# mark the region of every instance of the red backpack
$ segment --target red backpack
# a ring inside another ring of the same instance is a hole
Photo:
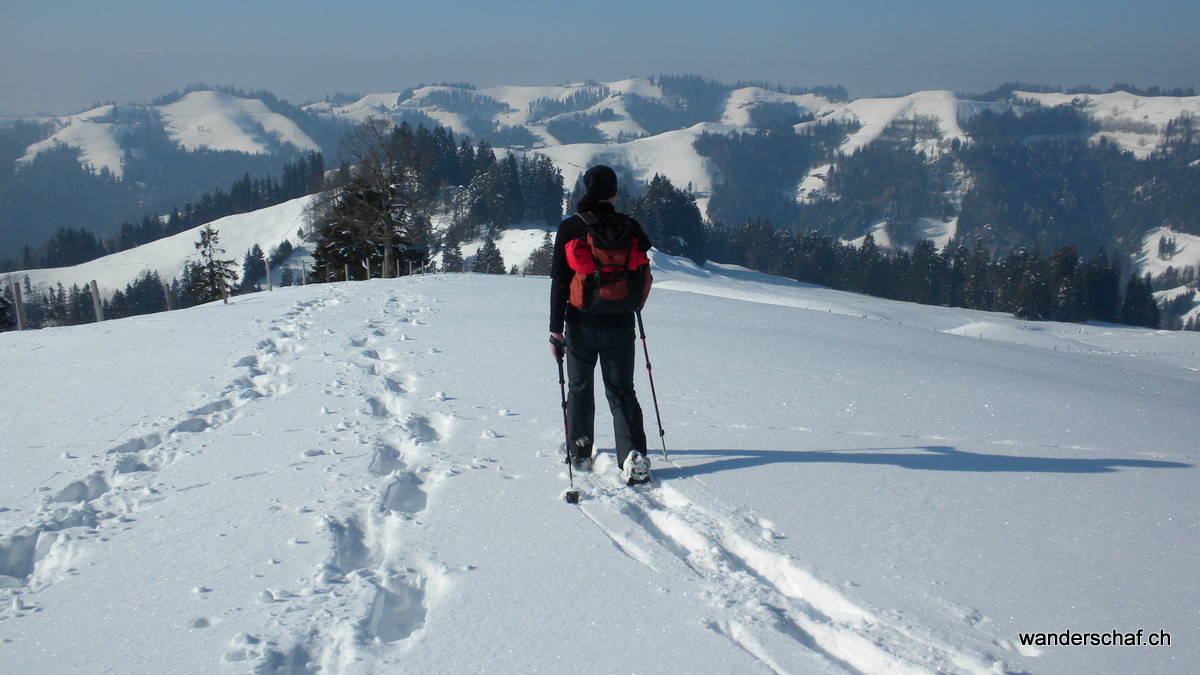
[[[637,229],[631,219],[619,214],[613,219],[600,220],[589,211],[575,214],[587,225],[587,236],[567,242],[565,249],[567,263],[575,273],[571,281],[569,303],[580,310],[604,314],[626,313],[641,310],[649,293],[652,279],[647,254],[638,248],[643,243],[636,234]]]

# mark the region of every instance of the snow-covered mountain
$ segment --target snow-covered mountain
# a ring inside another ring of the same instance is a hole
[[[652,447],[657,485],[643,491],[618,486],[610,452],[575,483],[585,495],[579,506],[566,505],[557,373],[545,343],[546,279],[454,274],[288,288],[186,310],[76,327],[0,334],[4,439],[0,458],[0,652],[10,672],[762,672],[830,673],[1191,672],[1200,652],[1191,637],[1200,591],[1190,580],[1200,553],[1195,502],[1200,487],[1193,415],[1200,402],[1200,334],[1017,321],[1003,315],[911,305],[828,291],[734,268],[654,255],[656,279],[645,319],[670,462]],[[1171,637],[1170,647],[1022,646],[1021,633],[1081,634]],[[638,374],[650,439],[658,440],[647,381]],[[607,413],[600,413],[599,445],[611,448]]]
[[[521,127],[530,133],[533,149],[567,145],[547,128],[556,120],[576,119],[594,128],[616,156],[626,152],[621,141],[647,135],[647,121],[629,107],[631,99],[686,111],[689,102],[646,79],[636,78],[618,81],[578,83],[553,86],[502,86],[478,89],[448,85],[426,86],[402,92],[369,94],[348,103],[317,102],[304,106],[304,110],[339,120],[360,121],[379,115],[401,121],[419,116],[463,135],[480,135],[479,119],[485,123],[485,129]],[[878,137],[884,128],[898,120],[933,119],[939,131],[938,139],[922,139],[920,149],[935,152],[939,145],[968,140],[959,123],[985,109],[1022,109],[1021,100],[1051,106],[1075,102],[1098,124],[1098,134],[1143,157],[1161,145],[1166,123],[1183,115],[1200,115],[1200,97],[1139,96],[1123,92],[1094,95],[1045,94],[1015,91],[1011,98],[1019,103],[993,103],[965,100],[948,91],[927,91],[899,97],[838,101],[813,93],[793,95],[759,87],[727,87],[712,117],[693,111],[695,123],[708,122],[710,131],[754,128],[753,111],[764,105],[794,105],[801,114],[810,114],[818,121],[856,122],[861,128],[846,141],[842,152],[852,152]],[[285,144],[301,150],[319,150],[319,145],[288,118],[272,110],[261,100],[212,91],[191,91],[172,103],[159,106],[107,105],[75,115],[50,120],[56,128],[51,136],[30,146],[20,161],[27,161],[41,151],[62,144],[81,149],[81,160],[97,170],[102,167],[121,175],[121,140],[148,112],[159,116],[169,138],[184,148],[264,153]],[[712,181],[712,175],[696,169],[689,174],[680,170],[672,179],[699,185]]]
[[[829,194],[828,177],[841,161],[887,133],[934,159],[972,141],[963,124],[984,110],[1024,112],[1036,104],[1049,106],[1072,102],[1094,122],[1095,140],[1106,139],[1143,157],[1162,145],[1168,123],[1182,116],[1200,115],[1200,97],[1139,96],[1123,93],[1082,96],[1014,92],[1002,102],[970,101],[946,91],[918,92],[907,96],[846,101],[815,93],[786,93],[758,86],[734,87],[676,77],[655,81],[644,79],[529,87],[505,86],[482,89],[448,85],[426,86],[402,92],[366,95],[352,101],[312,103],[295,119],[357,121],[380,115],[411,123],[440,124],[458,133],[505,142],[501,150],[545,153],[561,171],[569,189],[588,166],[599,161],[619,166],[636,180],[646,181],[661,173],[677,186],[690,186],[703,213],[709,214],[714,190],[730,184],[713,158],[696,150],[702,134],[729,134],[794,119],[797,130],[831,122],[843,123],[847,131],[832,155],[820,157],[799,176],[787,175],[775,190],[802,205]],[[108,106],[53,122],[57,129],[50,137],[28,147],[22,161],[28,162],[40,152],[64,144],[81,149],[80,162],[120,175],[128,137],[152,122],[179,148],[265,153],[281,148],[312,150],[319,146],[293,119],[274,111],[280,104],[200,89],[158,106]],[[943,245],[961,233],[956,211],[975,178],[953,155],[932,183],[929,202],[942,204],[936,214],[928,207],[894,237],[886,217],[875,214],[844,236],[852,240],[870,233],[885,247],[904,248],[923,236]],[[92,268],[136,267],[129,260],[149,260],[166,275],[194,253],[170,242],[170,252],[130,252],[92,263]],[[1164,223],[1138,221],[1119,232],[1091,232],[1096,240],[1079,243],[1085,251],[1104,241],[1133,256],[1140,238]],[[252,242],[267,247],[284,234],[230,235],[226,251],[239,256]],[[973,224],[964,219],[965,237],[993,234],[1015,225],[1006,222]],[[1024,231],[995,239],[1007,245],[1035,235],[1054,240],[1053,233]],[[725,203],[757,203],[742,190],[725,189]],[[54,282],[65,274],[34,271],[29,276]],[[1047,222],[1060,215],[1040,203]],[[910,121],[911,136],[893,125]],[[111,281],[128,283],[131,275],[115,275]],[[176,243],[194,241],[194,234],[184,233]],[[991,181],[1013,181],[1013,175],[997,175]],[[728,209],[722,216],[733,220],[737,213]],[[1079,214],[1068,214],[1059,221],[1070,222]],[[236,231],[236,220],[222,225]],[[1141,269],[1152,272],[1151,259]],[[1174,219],[1187,222],[1187,212]],[[781,212],[781,225],[790,214]]]
[[[141,125],[160,124],[170,140],[186,150],[202,149],[260,154],[270,153],[285,145],[301,151],[320,151],[321,147],[290,119],[269,109],[263,101],[212,91],[191,91],[172,103],[159,106],[137,106],[105,105],[89,111],[50,121],[56,129],[48,138],[29,146],[18,162],[29,162],[40,152],[62,145],[80,149],[80,162],[98,171],[104,168],[119,178],[123,173],[123,140]]]
[[[872,142],[897,123],[911,122],[932,133],[913,134],[912,147],[933,159],[950,151],[955,144],[972,142],[961,124],[985,110],[1023,113],[1035,105],[1053,106],[1075,101],[1097,130],[1092,140],[1106,139],[1144,159],[1164,143],[1167,123],[1183,115],[1200,115],[1200,97],[1138,96],[1122,92],[1092,96],[1076,96],[1015,92],[1003,102],[968,101],[949,91],[924,91],[905,96],[842,101],[811,93],[789,94],[760,87],[727,88],[712,95],[717,103],[709,109],[687,92],[654,85],[650,80],[634,79],[603,83],[581,83],[552,87],[499,87],[475,90],[447,85],[423,87],[399,93],[375,94],[342,104],[322,103],[308,106],[307,110],[336,119],[362,120],[372,116],[390,117],[398,122],[443,124],[457,133],[476,135],[494,129],[521,130],[527,140],[519,149],[532,148],[553,158],[570,187],[586,166],[600,160],[627,168],[636,180],[647,181],[661,173],[678,186],[691,185],[705,214],[714,184],[722,178],[717,167],[695,151],[695,140],[701,133],[729,133],[756,129],[755,114],[774,105],[807,119],[794,125],[798,129],[834,121],[853,126],[837,153],[848,156]],[[827,193],[828,163],[815,166],[795,185],[795,199],[802,203]],[[943,242],[955,236],[956,219],[927,222],[922,225],[925,236]],[[654,129],[659,114],[665,114],[676,126],[663,131]],[[961,176],[953,199],[961,198],[971,177]],[[882,222],[875,227],[877,239],[886,241]],[[575,139],[581,135],[594,137],[582,143]]]

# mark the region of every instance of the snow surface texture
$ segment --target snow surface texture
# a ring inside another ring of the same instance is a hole
[[[610,450],[600,455],[595,473],[575,476],[581,505],[566,505],[557,373],[545,343],[547,279],[455,274],[290,288],[185,310],[79,327],[0,334],[0,395],[5,441],[0,453],[0,647],[6,672],[680,672],[1189,672],[1200,657],[1195,635],[1198,473],[1193,414],[1200,403],[1200,334],[1015,321],[1002,315],[897,303],[815,288],[740,269],[654,255],[656,286],[645,314],[670,462],[652,448],[657,485],[643,490],[619,486]],[[1026,631],[1111,631],[1170,631],[1170,648],[1019,647],[1016,634]],[[651,440],[658,441],[644,375],[638,375]],[[601,413],[599,448],[612,448],[606,413]]]

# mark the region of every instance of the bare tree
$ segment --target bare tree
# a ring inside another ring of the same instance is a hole
[[[309,219],[318,229],[318,259],[327,264],[331,262],[360,265],[380,256],[383,277],[391,277],[396,272],[396,251],[407,251],[406,258],[422,264],[429,248],[431,215],[437,201],[438,187],[434,178],[433,160],[417,150],[407,126],[396,127],[389,119],[372,118],[346,135],[342,142],[341,159],[346,169],[343,176],[318,196],[310,207]],[[329,243],[324,252],[320,250],[323,243]]]

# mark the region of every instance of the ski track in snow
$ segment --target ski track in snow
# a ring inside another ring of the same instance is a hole
[[[136,527],[135,515],[141,506],[168,499],[171,495],[149,486],[152,477],[170,464],[203,451],[205,444],[195,440],[203,434],[217,431],[237,417],[244,406],[266,398],[288,393],[287,375],[295,355],[302,351],[311,312],[340,302],[335,298],[298,302],[292,310],[267,328],[268,336],[250,353],[235,363],[241,373],[213,400],[150,425],[138,435],[109,447],[87,473],[49,497],[26,524],[0,538],[0,588],[9,587],[17,596],[14,606],[66,576],[78,573],[73,564],[84,548],[101,544],[119,532]]]
[[[576,474],[576,485],[584,489],[579,511],[608,537],[619,551],[667,579],[685,578],[699,585],[712,610],[704,625],[732,641],[774,673],[805,672],[817,665],[838,673],[914,673],[933,672],[1006,673],[1004,663],[992,655],[970,654],[939,643],[927,630],[887,620],[849,599],[788,556],[754,540],[774,537],[769,520],[739,516],[729,508],[708,508],[684,493],[706,493],[703,483],[693,478],[657,480],[650,486],[625,487],[620,481],[615,461],[608,452],[597,457],[593,474]]]

